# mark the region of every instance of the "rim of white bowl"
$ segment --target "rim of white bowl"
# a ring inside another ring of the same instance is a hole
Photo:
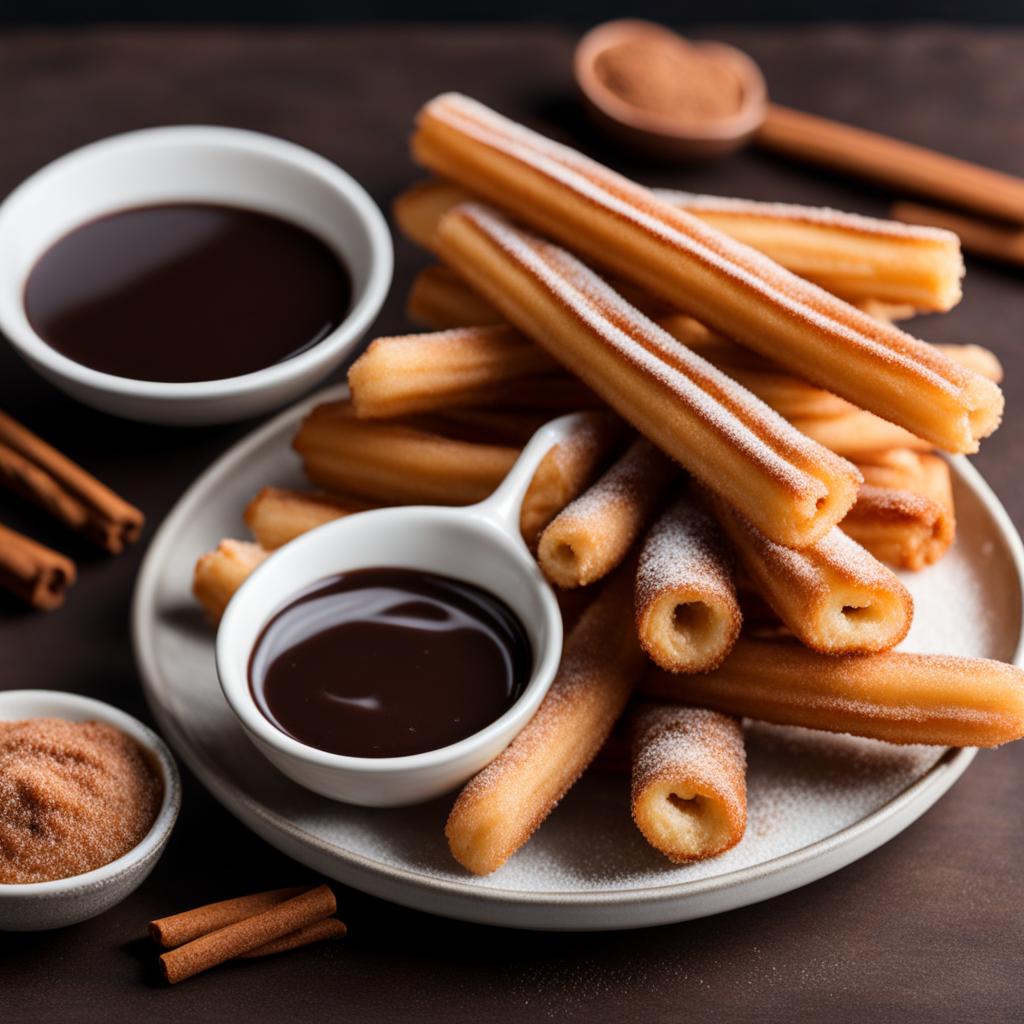
[[[387,774],[433,768],[455,760],[496,738],[516,719],[529,720],[552,684],[562,652],[562,624],[555,596],[537,568],[538,592],[549,631],[554,629],[558,642],[550,641],[542,651],[533,651],[534,663],[529,680],[518,698],[503,714],[483,728],[451,744],[415,754],[376,758],[337,754],[301,742],[275,725],[260,710],[249,685],[247,666],[253,647],[248,645],[244,654],[245,666],[227,681],[222,667],[235,656],[234,624],[244,612],[244,604],[260,585],[268,566],[276,559],[301,557],[302,550],[314,545],[330,546],[332,536],[359,518],[371,515],[393,518],[452,519],[487,532],[532,576],[535,563],[527,566],[508,534],[490,520],[474,517],[466,509],[441,506],[408,506],[372,510],[329,522],[303,534],[276,551],[255,568],[232,597],[218,627],[215,642],[216,672],[224,698],[244,729],[282,754],[319,767],[371,774]],[[270,614],[261,618],[261,630],[290,599],[284,598]],[[290,597],[301,592],[301,586]]]
[[[264,368],[246,374],[207,381],[169,382],[137,380],[96,370],[62,355],[35,332],[28,320],[22,300],[9,305],[0,295],[0,330],[24,357],[57,375],[92,389],[114,394],[159,400],[206,399],[234,396],[282,384],[330,362],[367,330],[385,302],[392,281],[394,256],[390,233],[382,212],[362,184],[332,161],[298,144],[266,134],[245,129],[205,125],[171,125],[125,132],[92,142],[53,160],[21,182],[0,204],[0,240],[7,217],[27,195],[68,171],[75,163],[100,155],[149,148],[155,149],[194,144],[223,145],[254,157],[268,157],[288,164],[328,185],[355,213],[368,234],[370,253],[366,281],[343,321],[332,332],[308,350]]]
[[[181,803],[181,788],[180,775],[172,753],[160,736],[133,716],[103,701],[70,692],[35,689],[0,690],[0,721],[13,720],[3,718],[5,700],[16,696],[27,701],[40,700],[59,704],[121,729],[150,753],[160,776],[163,788],[161,803],[150,829],[139,843],[118,858],[90,871],[58,879],[29,883],[0,883],[0,900],[29,897],[38,898],[55,898],[90,889],[98,889],[110,884],[158,854],[169,837],[177,819]],[[52,712],[45,717],[63,717]]]

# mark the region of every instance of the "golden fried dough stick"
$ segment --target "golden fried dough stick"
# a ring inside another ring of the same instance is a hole
[[[244,513],[244,519],[258,545],[269,551],[277,548],[311,529],[344,516],[374,508],[374,504],[360,499],[328,495],[266,485],[248,504]]]
[[[862,463],[860,467],[865,479],[854,506],[840,525],[845,532],[882,561],[911,570],[919,570],[939,560],[949,548],[955,538],[955,515],[949,464],[939,456],[904,450],[877,453],[873,456],[874,464]]]
[[[411,321],[429,327],[452,328],[500,324],[503,318],[497,310],[465,285],[459,277],[447,267],[435,265],[424,268],[415,277],[407,299],[406,313]]]
[[[909,226],[897,220],[883,220],[822,208],[727,198],[656,189],[654,195],[773,259],[778,264],[854,304],[869,304],[873,312],[897,313],[908,316],[916,312],[948,311],[960,300],[963,265],[958,238],[954,232]],[[414,185],[397,199],[393,209],[397,225],[408,238],[425,249],[430,249],[437,222],[452,207],[478,197],[446,180],[429,180]]]
[[[722,667],[706,675],[678,676],[654,668],[640,686],[644,692],[662,699],[709,707],[725,713],[776,723],[868,737],[894,743],[992,747],[1024,737],[1024,670],[992,660],[897,652],[847,657],[825,656],[793,642],[760,641],[741,637]]]
[[[631,740],[631,807],[634,821],[648,842],[675,863],[685,863],[717,856],[736,845],[744,835],[746,824],[746,759],[742,728],[738,719],[712,710],[664,703],[641,703],[629,713]]]
[[[796,416],[789,421],[803,434],[842,457],[855,461],[861,461],[876,452],[899,448],[927,451],[933,447],[929,442],[910,433],[905,429],[864,410],[854,408],[847,412],[829,416]]]
[[[535,549],[541,533],[554,517],[589,486],[607,462],[614,448],[625,432],[624,423],[612,414],[595,412],[587,414],[567,439],[554,446],[541,461],[525,494],[520,513],[520,529],[524,540],[531,549]]]
[[[853,466],[805,438],[759,400],[642,315],[564,250],[522,231],[483,206],[461,206],[444,216],[436,236],[444,257],[514,323],[568,367],[652,442],[739,508],[777,542],[798,546],[813,543],[847,512],[854,499],[860,476]]]
[[[481,501],[501,482],[518,455],[517,447],[464,441],[401,423],[359,420],[346,402],[329,402],[316,407],[303,422],[292,444],[301,456],[307,477],[317,486],[331,492],[354,495],[384,504],[425,502],[456,505]]]
[[[688,496],[680,496],[664,511],[646,536],[640,553],[635,584],[635,614],[640,642],[649,656],[661,667],[671,672],[704,672],[716,667],[723,661],[739,635],[742,619],[733,576],[733,559],[713,517]]]
[[[815,383],[951,452],[972,452],[998,426],[1004,402],[998,386],[948,360],[925,343],[849,305],[650,192],[564,146],[557,145],[462,96],[447,94],[434,99],[420,111],[412,150],[419,163],[499,205],[515,216],[729,337],[781,363]],[[477,284],[461,263],[454,268]],[[483,289],[486,298],[502,309],[494,295]]]
[[[630,622],[633,566],[625,565],[606,582],[567,639],[558,673],[536,714],[503,752],[461,790],[444,829],[453,855],[462,866],[481,876],[500,868],[526,842],[593,760],[625,707],[644,666],[644,657]]]
[[[760,251],[789,270],[854,304],[867,300],[893,306],[903,305],[922,312],[946,312],[959,302],[964,269],[958,237],[950,231],[920,227],[828,209],[656,190],[657,195],[733,238]]]
[[[219,621],[231,597],[255,568],[269,553],[257,544],[230,539],[223,539],[217,548],[200,556],[195,564],[193,578],[193,595],[203,608],[211,622]]]
[[[353,406],[359,418],[390,418],[485,400],[496,384],[557,371],[554,359],[510,326],[496,326],[455,329],[432,333],[376,338],[351,366],[347,375]]]
[[[671,460],[646,439],[636,439],[596,482],[558,513],[540,536],[537,552],[539,565],[550,582],[567,589],[592,584],[617,567],[654,516],[678,470]]]
[[[827,654],[869,653],[891,649],[905,637],[913,617],[912,596],[891,570],[886,567],[837,527],[815,544],[796,552],[772,541],[720,499],[711,497],[713,512],[756,589],[790,630],[807,646]]]

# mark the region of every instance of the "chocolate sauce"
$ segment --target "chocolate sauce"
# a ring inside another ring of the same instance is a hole
[[[327,578],[301,594],[271,619],[256,642],[249,664],[250,687],[260,710],[276,727],[305,744],[334,753],[365,757],[408,756],[446,746],[477,732],[501,716],[520,697],[532,671],[532,647],[521,623],[505,602],[478,586],[426,571],[398,568],[360,569]]]
[[[337,255],[311,232],[274,216],[229,206],[180,203],[125,210],[82,225],[55,243],[38,261],[27,280],[24,299],[27,316],[36,333],[53,348],[82,365],[122,377],[148,381],[179,382],[223,379],[262,369],[304,351],[331,333],[347,315],[351,299],[351,277]]]

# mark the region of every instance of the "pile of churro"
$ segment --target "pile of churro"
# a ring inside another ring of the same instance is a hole
[[[973,453],[1002,417],[1001,365],[978,345],[929,345],[895,325],[902,318],[950,309],[959,299],[963,265],[955,234],[825,210],[652,191],[463,97],[443,94],[422,108],[412,141],[414,159],[435,176],[399,197],[394,213],[401,231],[440,260],[419,274],[408,299],[409,316],[428,332],[375,339],[349,371],[350,398],[316,407],[293,440],[315,492],[265,488],[245,510],[252,541],[226,540],[196,564],[195,594],[214,618],[265,554],[322,522],[371,507],[407,503],[472,503],[495,489],[536,427],[561,412],[585,410],[579,429],[545,456],[522,503],[521,532],[562,601],[567,636],[559,673],[535,716],[505,751],[458,794],[445,829],[454,858],[474,874],[494,872],[525,843],[607,744],[629,744],[633,819],[648,842],[677,864],[718,855],[740,842],[747,818],[743,718],[905,743],[988,747],[1024,736],[1024,672],[1002,662],[894,652],[911,625],[914,602],[893,568],[918,571],[942,558],[955,539],[955,509],[947,453]]]

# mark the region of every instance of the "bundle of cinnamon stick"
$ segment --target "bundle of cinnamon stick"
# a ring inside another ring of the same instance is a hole
[[[138,539],[144,522],[143,514],[87,472],[11,417],[0,411],[0,485],[36,505],[69,528],[83,535],[110,553],[116,554]],[[67,589],[76,579],[75,565],[68,557],[13,530],[0,527],[0,585],[34,608],[48,610],[61,606]]]
[[[326,884],[310,888],[289,888],[267,891],[210,904],[149,922],[149,932],[154,941],[166,950],[160,957],[160,967],[166,982],[174,984],[233,959],[265,957],[320,942],[345,937],[347,930],[345,924],[333,916],[337,909],[334,894]]]

